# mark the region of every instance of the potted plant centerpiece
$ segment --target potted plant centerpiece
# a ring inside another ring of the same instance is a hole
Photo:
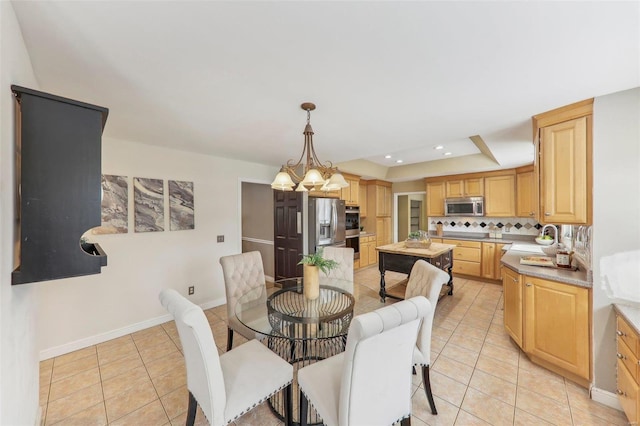
[[[319,248],[316,253],[312,254],[304,255],[298,264],[303,264],[304,290],[304,296],[311,300],[318,298],[319,294],[319,272],[320,270],[326,274],[338,266],[338,261],[323,258],[323,249]]]

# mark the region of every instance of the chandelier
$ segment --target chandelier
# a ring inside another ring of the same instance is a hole
[[[274,189],[285,191],[293,191],[297,183],[296,191],[301,192],[305,192],[313,189],[323,191],[332,191],[341,189],[350,186],[336,167],[334,167],[332,163],[328,161],[323,164],[318,158],[314,149],[312,137],[314,133],[310,124],[310,112],[316,108],[315,104],[308,102],[301,104],[301,108],[307,112],[307,123],[303,133],[305,137],[303,152],[299,160],[296,162],[289,160],[286,165],[283,165],[270,186]]]

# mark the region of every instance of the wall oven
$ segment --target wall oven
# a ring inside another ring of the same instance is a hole
[[[466,197],[462,198],[445,198],[445,216],[484,216],[483,197]]]
[[[345,232],[347,236],[359,235],[360,231],[360,214],[359,207],[353,207],[347,206],[345,209]]]

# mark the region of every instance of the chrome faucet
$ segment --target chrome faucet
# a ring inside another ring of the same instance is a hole
[[[547,228],[553,228],[554,232],[554,244],[559,242],[558,237],[558,229],[555,225],[551,224],[546,224],[548,225],[544,225],[541,231],[541,235],[545,235],[545,232]]]

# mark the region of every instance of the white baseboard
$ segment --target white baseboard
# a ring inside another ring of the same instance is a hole
[[[136,323],[117,329],[84,338],[58,346],[42,350],[39,353],[40,361],[69,353],[81,349],[111,340],[148,328],[164,323],[173,319],[169,313],[161,316]],[[221,298],[200,304],[202,309],[209,309],[226,303],[226,298]]]
[[[603,404],[612,408],[622,411],[622,407],[616,394],[605,390],[593,387],[591,389],[591,399],[595,401]]]

